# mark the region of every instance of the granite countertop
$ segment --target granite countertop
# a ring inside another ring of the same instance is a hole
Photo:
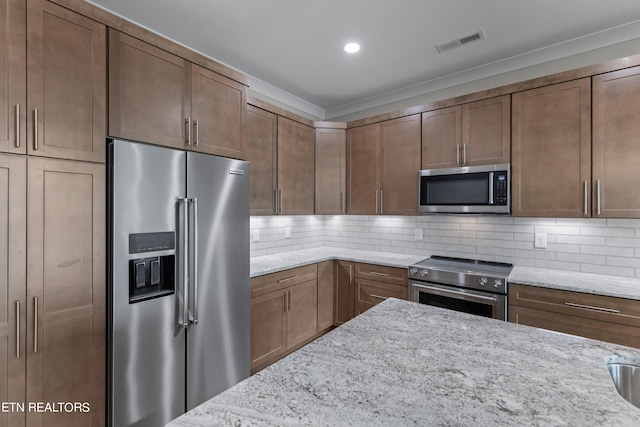
[[[605,364],[605,359],[614,355],[640,364],[640,350],[395,299],[389,299],[171,422],[170,427],[229,425],[274,426],[335,426],[339,425],[398,426],[404,425],[511,426],[640,426],[640,411],[617,394]]]
[[[515,266],[509,277],[509,282],[522,284],[623,298],[640,300],[640,279],[588,273],[573,272],[539,268]],[[357,250],[328,247],[320,247],[298,251],[282,253],[251,258],[250,269],[251,278],[288,269],[333,259],[376,264],[402,268],[407,267],[429,257],[429,255],[413,255],[361,250]]]

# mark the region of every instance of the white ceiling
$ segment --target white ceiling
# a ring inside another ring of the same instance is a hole
[[[316,116],[328,119],[462,83],[640,37],[640,0],[255,0],[92,0],[91,2],[191,48],[251,76],[251,89]],[[486,39],[440,54],[434,46],[469,34],[483,29]],[[342,46],[348,41],[357,41],[363,46],[359,53],[350,55],[342,52]]]

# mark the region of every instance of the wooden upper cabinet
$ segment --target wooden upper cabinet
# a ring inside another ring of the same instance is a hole
[[[279,192],[277,201],[279,214],[289,215],[300,214],[314,214],[314,176],[314,132],[313,128],[281,116],[278,120],[278,184]]]
[[[181,149],[189,148],[189,138],[191,129],[188,120],[191,115],[191,63],[165,51],[115,30],[109,28],[109,135],[134,140]]]
[[[278,122],[277,115],[248,104],[247,109],[247,129],[246,158],[250,163],[250,211],[251,215],[276,215],[276,201],[275,194],[277,187],[277,136]]]
[[[192,69],[192,105],[193,147],[194,151],[217,155],[232,158],[245,159],[246,130],[246,86],[199,66],[193,64]]]
[[[315,156],[316,160],[315,181],[315,214],[346,214],[346,129],[337,129],[317,128],[315,132]]]
[[[25,308],[28,321],[38,320],[28,325],[26,358],[27,370],[27,402],[89,402],[92,410],[86,413],[27,413],[27,425],[101,426],[105,424],[105,344],[106,340],[105,229],[105,168],[103,164],[31,157],[28,159],[27,268],[27,303]]]
[[[462,165],[477,165],[509,163],[511,159],[510,153],[511,139],[510,131],[511,127],[510,118],[511,114],[510,109],[510,95],[492,98],[461,105],[462,106]]]
[[[640,161],[640,66],[593,77],[593,156],[592,163],[593,217],[640,218],[640,197],[630,197],[631,194],[637,194],[640,187],[640,175],[638,168]]]
[[[347,195],[348,199],[347,212],[352,215],[366,215],[377,214],[379,210],[380,168],[380,123],[370,125],[347,130]]]
[[[420,168],[421,138],[421,116],[418,114],[384,122],[380,126],[381,135],[380,140],[381,147],[380,154],[381,161],[380,165],[381,171],[380,213],[396,215],[417,215],[418,197],[418,175]]]
[[[421,169],[428,169],[460,166],[462,155],[461,150],[462,138],[461,134],[462,118],[462,106],[455,106],[422,113],[422,160]]]
[[[512,94],[512,216],[555,217],[579,217],[590,216],[590,208],[585,196],[588,192],[591,167],[591,78],[582,79]]]
[[[0,135],[0,152],[25,153],[26,149],[26,37],[26,2],[22,0],[5,0],[0,3]]]
[[[0,298],[0,402],[26,402],[25,390],[26,368],[25,362],[26,354],[26,259],[26,158],[22,156],[0,155],[0,294],[4,297]],[[19,411],[11,412],[0,412],[0,426],[25,426],[25,414]]]
[[[27,47],[28,121],[26,142],[29,154],[87,161],[104,162],[106,147],[106,30],[104,25],[68,10],[45,0],[28,0],[27,5]]]

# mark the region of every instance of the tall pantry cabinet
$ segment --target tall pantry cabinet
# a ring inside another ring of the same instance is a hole
[[[104,425],[105,356],[105,225],[106,51],[106,30],[104,25],[44,0],[8,1],[0,4],[0,41],[0,77],[5,93],[0,94],[0,153],[0,174],[0,294],[7,296],[0,301],[0,400],[14,402],[88,402],[91,410],[85,413],[46,412],[0,412],[0,426],[23,426],[62,425],[69,426]]]

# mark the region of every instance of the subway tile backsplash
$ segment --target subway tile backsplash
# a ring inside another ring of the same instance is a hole
[[[424,216],[414,217],[392,216],[273,216],[269,217],[251,217],[251,257],[322,246],[326,246],[423,255],[443,255],[513,263],[517,265],[630,277],[640,277],[640,220],[609,219],[525,218],[494,216]],[[536,233],[546,234],[547,249],[534,248],[534,242]],[[422,240],[416,240],[416,230],[422,230]],[[254,230],[258,230],[259,240],[254,242]],[[288,228],[291,236],[285,237]]]

